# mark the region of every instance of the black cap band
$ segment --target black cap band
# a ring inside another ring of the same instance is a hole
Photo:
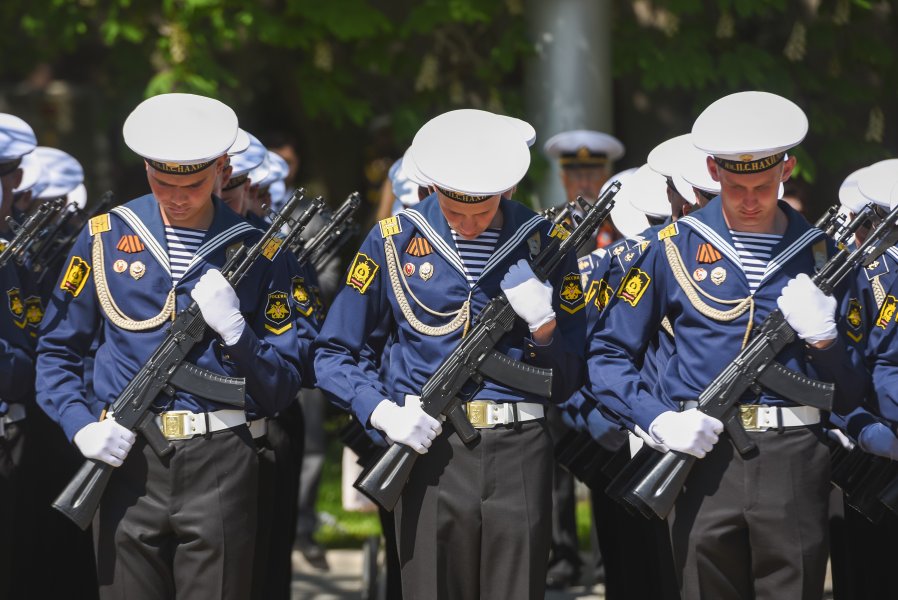
[[[747,160],[737,161],[714,157],[715,162],[723,169],[737,174],[754,173],[765,171],[779,164],[785,158],[785,152],[779,153],[755,160],[750,159],[751,155],[746,155]]]

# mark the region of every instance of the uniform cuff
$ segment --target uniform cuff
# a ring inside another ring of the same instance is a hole
[[[76,402],[70,405],[64,412],[60,414],[59,423],[63,430],[68,440],[72,442],[76,433],[89,424],[98,421],[97,416],[93,415],[85,405]]]

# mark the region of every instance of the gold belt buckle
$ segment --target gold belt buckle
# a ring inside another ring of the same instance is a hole
[[[474,428],[489,428],[493,426],[489,421],[488,415],[490,407],[495,402],[486,400],[488,401],[472,401],[465,404],[467,418]]]
[[[193,437],[192,429],[189,424],[191,413],[190,411],[169,411],[160,414],[160,418],[162,433],[165,438],[169,440],[188,439]]]
[[[752,404],[747,405],[740,405],[740,415],[743,428],[747,431],[763,431],[767,429],[759,427],[758,422],[758,416],[760,405]]]

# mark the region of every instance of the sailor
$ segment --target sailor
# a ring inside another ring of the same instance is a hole
[[[816,379],[837,380],[835,409],[846,410],[856,403],[857,376],[835,322],[837,299],[823,294],[807,277],[832,252],[823,235],[777,197],[778,185],[790,176],[796,160],[786,152],[801,142],[807,131],[807,119],[799,107],[787,99],[765,92],[744,92],[727,96],[710,105],[697,119],[692,130],[694,145],[709,155],[707,169],[721,183],[721,194],[702,209],[660,230],[636,264],[631,265],[611,301],[589,333],[588,352],[590,386],[596,399],[620,414],[631,414],[636,425],[664,447],[702,459],[697,462],[669,520],[675,564],[683,598],[820,598],[826,571],[829,459],[817,408],[801,406],[764,388],[743,398],[742,421],[760,451],[741,456],[729,442],[718,443],[723,423],[696,410],[695,399],[738,353],[759,321],[778,306],[800,339],[777,357],[786,367]],[[674,351],[653,388],[635,366],[666,318],[674,334]]]
[[[123,127],[124,142],[145,161],[150,193],[91,219],[73,248],[45,315],[38,347],[38,401],[86,458],[115,466],[94,521],[100,598],[171,598],[249,598],[256,515],[257,455],[247,424],[248,417],[274,414],[293,400],[300,385],[300,361],[307,360],[298,343],[297,329],[308,325],[291,310],[289,264],[279,251],[259,258],[235,291],[220,270],[231,253],[258,240],[259,232],[228,209],[211,193],[239,129],[234,111],[214,99],[188,94],[165,94],[145,100],[130,114]],[[208,327],[204,339],[188,353],[187,361],[217,375],[246,378],[244,398],[204,397],[177,389],[154,400],[155,423],[175,451],[160,458],[142,437],[118,424],[107,410],[166,337],[170,321],[195,300]],[[86,399],[82,377],[82,361],[98,329],[102,335],[93,374],[96,401]]]
[[[5,533],[0,538],[0,599],[13,598],[18,595],[14,586],[19,579],[13,571],[13,560],[21,549],[17,547],[27,533],[18,531],[23,500],[18,479],[25,443],[25,423],[28,411],[33,409],[34,348],[32,338],[28,335],[26,297],[15,261],[11,260],[0,269],[0,282],[5,298],[0,315],[0,525]],[[0,217],[0,248],[5,249],[13,234],[7,227],[5,217],[11,214],[14,188],[19,187],[22,177],[21,164],[23,157],[35,150],[36,138],[32,129],[25,121],[11,114],[0,113]]]
[[[552,446],[544,420],[544,400],[533,393],[519,391],[488,378],[479,386],[466,386],[462,395],[469,418],[482,436],[467,448],[448,422],[442,424],[420,408],[421,389],[457,344],[488,301],[503,292],[521,319],[496,347],[517,361],[553,369],[552,398],[566,398],[580,382],[578,347],[583,326],[583,300],[574,256],[567,257],[548,283],[535,278],[527,261],[547,245],[556,228],[524,206],[502,197],[522,179],[529,164],[528,147],[517,129],[494,114],[478,111],[452,111],[432,119],[419,130],[412,144],[416,165],[437,190],[421,203],[377,224],[367,237],[348,270],[344,289],[338,295],[315,345],[319,385],[376,435],[413,448],[420,456],[394,512],[402,574],[403,595],[408,598],[543,598],[551,529],[551,490]],[[359,365],[365,348],[384,346],[373,334],[384,322],[383,335],[395,335],[384,385],[375,371]]]

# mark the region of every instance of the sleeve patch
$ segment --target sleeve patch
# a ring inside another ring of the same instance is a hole
[[[594,301],[595,306],[601,311],[607,306],[611,298],[611,289],[605,279],[600,279],[600,280],[592,282],[586,294],[586,302],[588,303]]]
[[[360,294],[364,294],[374,279],[379,269],[379,265],[364,253],[358,252],[349,270],[347,277],[346,284],[351,287],[357,290]]]
[[[90,264],[79,256],[73,256],[63,277],[59,288],[75,297],[80,294],[88,278],[91,268]]]
[[[658,233],[658,240],[661,241],[668,238],[675,237],[678,233],[678,227],[676,222],[675,222],[668,225],[662,229]]]
[[[401,233],[402,230],[400,221],[398,216],[392,216],[379,221],[380,230],[383,238],[386,238]]]
[[[111,229],[110,221],[108,212],[103,214],[98,215],[90,219],[89,224],[89,233],[91,236],[108,231]]]
[[[275,291],[268,294],[267,302],[265,308],[265,317],[271,324],[266,323],[264,328],[278,336],[292,327],[292,323],[290,320],[292,313],[288,296],[286,292],[280,291]]]
[[[564,276],[559,293],[560,303],[561,309],[571,314],[573,314],[584,308],[585,304],[583,291],[581,285],[579,273],[570,273]]]
[[[650,284],[651,278],[646,272],[636,267],[632,267],[628,272],[621,284],[617,292],[616,296],[620,298],[635,308]]]
[[[292,297],[296,305],[297,311],[303,316],[308,317],[314,310],[309,293],[305,287],[303,277],[292,277]]]

